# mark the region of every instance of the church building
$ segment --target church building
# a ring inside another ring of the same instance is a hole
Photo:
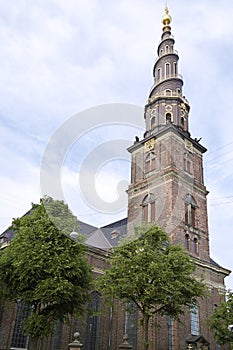
[[[150,326],[150,350],[219,349],[228,349],[217,344],[207,324],[207,320],[223,298],[225,293],[224,278],[231,273],[210,258],[207,204],[208,191],[205,186],[203,172],[203,156],[207,149],[201,144],[199,139],[192,137],[189,127],[190,105],[183,93],[183,78],[179,73],[179,56],[174,46],[175,41],[171,31],[171,18],[167,6],[162,21],[162,34],[157,51],[157,56],[153,69],[153,77],[154,81],[145,106],[145,131],[142,139],[137,138],[128,150],[131,155],[131,182],[128,189],[128,217],[100,228],[79,222],[80,231],[87,236],[86,243],[88,247],[88,260],[93,266],[93,273],[98,275],[104,269],[108,267],[107,258],[110,248],[117,245],[121,237],[132,232],[135,226],[145,223],[154,223],[163,227],[173,244],[182,244],[195,261],[196,267],[196,276],[203,277],[208,292],[206,297],[200,301],[198,307],[186,308],[179,322],[169,317],[155,317]],[[117,300],[115,306],[105,314],[87,314],[85,320],[74,320],[71,326],[59,324],[53,337],[43,342],[42,350],[66,350],[74,332],[79,330],[84,350],[117,350],[122,342],[124,333],[128,334],[130,343],[134,350],[140,350],[142,346],[138,311],[132,305],[132,312],[125,311]],[[28,349],[29,339],[21,334],[19,324],[20,324],[19,303],[18,308],[14,306],[3,306],[0,310],[0,350],[17,350]],[[101,297],[97,291],[91,291],[92,300],[90,307],[95,311],[99,310],[101,303]],[[0,236],[2,247],[11,239],[13,233],[8,230]]]

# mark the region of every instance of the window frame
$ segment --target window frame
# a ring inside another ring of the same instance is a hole
[[[145,223],[151,223],[155,222],[156,210],[156,202],[154,194],[151,193],[145,196],[142,202],[142,221]]]
[[[186,194],[184,199],[185,205],[185,215],[184,220],[185,218],[185,224],[190,225],[188,226],[196,227],[196,211],[197,207],[196,203],[194,199],[190,194]]]
[[[190,329],[191,335],[200,335],[200,326],[199,313],[199,309],[197,305],[190,305]]]

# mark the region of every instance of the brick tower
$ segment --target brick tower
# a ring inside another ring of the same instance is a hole
[[[210,343],[212,349],[216,346],[205,321],[212,312],[214,305],[216,306],[225,290],[224,277],[228,275],[229,271],[221,267],[210,258],[207,207],[207,190],[204,183],[203,172],[203,155],[206,151],[205,147],[201,145],[198,139],[192,138],[189,129],[190,106],[188,101],[183,95],[183,79],[178,70],[178,54],[174,47],[175,40],[171,33],[171,18],[167,6],[162,21],[163,26],[161,40],[158,45],[157,54],[153,70],[154,83],[149,94],[148,102],[145,106],[145,131],[143,140],[138,140],[128,149],[132,156],[131,177],[131,183],[128,190],[128,232],[132,232],[134,226],[144,222],[148,223],[153,222],[163,227],[170,237],[171,242],[184,244],[189,254],[193,256],[197,265],[197,275],[203,274],[210,293],[205,301],[200,301],[201,313],[196,310],[187,310],[183,325],[173,325],[174,330],[170,331],[170,341],[160,344],[159,348],[184,349],[187,344],[195,342],[194,346],[198,347],[198,341],[206,344]],[[169,336],[169,327],[166,328]]]

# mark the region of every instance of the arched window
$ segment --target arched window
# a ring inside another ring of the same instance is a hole
[[[30,310],[31,309],[20,300],[18,301],[16,317],[13,335],[11,346],[13,348],[27,349],[28,343],[28,337],[22,334],[22,325],[25,318],[29,316]]]
[[[100,294],[96,291],[95,291],[91,293],[91,301],[89,305],[90,312],[88,317],[87,326],[87,350],[99,350],[100,328],[100,317],[101,316],[96,313],[100,310],[101,303]]]
[[[166,77],[169,77],[170,75],[170,64],[168,63],[166,63],[165,66]]]
[[[156,161],[155,154],[152,152],[150,152],[147,156],[145,162],[145,172],[147,173],[151,171],[155,170],[156,166]]]
[[[170,316],[169,315],[167,320],[168,330],[168,350],[174,350],[174,321],[172,317]]]
[[[154,129],[155,127],[155,117],[154,115],[151,119],[151,129]]]
[[[51,339],[51,350],[56,350],[61,348],[62,336],[63,327],[63,323],[60,319],[59,321],[58,319],[57,324]]]
[[[181,117],[181,125],[183,129],[184,127],[184,117]]]
[[[158,68],[157,75],[157,80],[159,81],[161,78],[161,68]]]
[[[200,334],[199,319],[199,311],[197,306],[195,305],[191,305],[190,310],[190,314],[191,330],[191,334],[194,335],[198,335]]]
[[[129,342],[133,347],[133,349],[136,349],[137,345],[137,334],[138,314],[138,308],[136,304],[132,301],[126,304],[125,317],[125,331],[129,338]]]
[[[177,74],[177,63],[175,62],[173,62],[173,73],[175,77]]]
[[[166,113],[166,122],[167,124],[172,122],[172,117],[171,113]]]
[[[198,255],[199,253],[199,245],[198,240],[195,236],[193,243],[193,249],[194,253]]]
[[[185,234],[185,246],[188,251],[190,250],[190,238],[189,234]]]
[[[194,228],[196,223],[195,212],[197,207],[194,199],[190,194],[186,194],[184,199],[185,203],[185,223],[191,226],[194,226]]]
[[[166,89],[165,92],[166,96],[172,96],[172,90],[168,89]]]
[[[166,53],[170,52],[169,51],[169,47],[170,46],[166,45]]]
[[[154,194],[148,194],[144,199],[142,205],[142,221],[146,223],[151,223],[155,221],[155,199]]]

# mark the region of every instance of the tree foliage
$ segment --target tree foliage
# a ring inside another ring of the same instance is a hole
[[[174,318],[178,318],[184,311],[184,306],[189,306],[197,302],[197,298],[203,296],[205,292],[204,284],[196,279],[193,275],[195,269],[195,265],[189,255],[188,256],[180,246],[170,244],[166,233],[158,226],[141,226],[136,229],[136,235],[132,241],[125,241],[123,245],[114,248],[112,256],[110,258],[111,268],[105,271],[104,275],[99,280],[100,289],[105,297],[110,299],[113,297],[119,298],[124,302],[134,302],[140,311],[142,316],[143,338],[143,349],[148,349],[148,326],[149,320],[154,314],[165,315],[169,315]]]
[[[38,204],[32,204],[32,210],[21,218],[13,220],[12,228],[14,231],[14,237],[8,247],[0,251],[0,274],[1,296],[3,300],[11,300],[16,302],[19,300],[23,303],[30,306],[30,312],[24,323],[24,333],[35,339],[51,334],[54,330],[57,320],[68,321],[68,315],[76,313],[80,315],[84,312],[84,306],[88,299],[88,294],[91,284],[91,271],[85,256],[85,248],[81,243],[73,241],[62,232],[58,227],[54,225],[54,222],[61,222],[67,233],[73,230],[74,217],[69,210],[67,205],[60,201],[55,201],[50,198],[46,198],[46,209],[43,200]],[[49,203],[50,209],[50,213],[46,212]],[[51,216],[51,211],[54,219],[52,223]]]
[[[233,292],[229,291],[227,295],[227,300],[220,303],[218,307],[215,308],[213,313],[209,320],[209,323],[210,327],[215,333],[214,335],[217,342],[219,344],[233,343],[233,329],[232,331],[228,329],[229,325],[233,325]]]

